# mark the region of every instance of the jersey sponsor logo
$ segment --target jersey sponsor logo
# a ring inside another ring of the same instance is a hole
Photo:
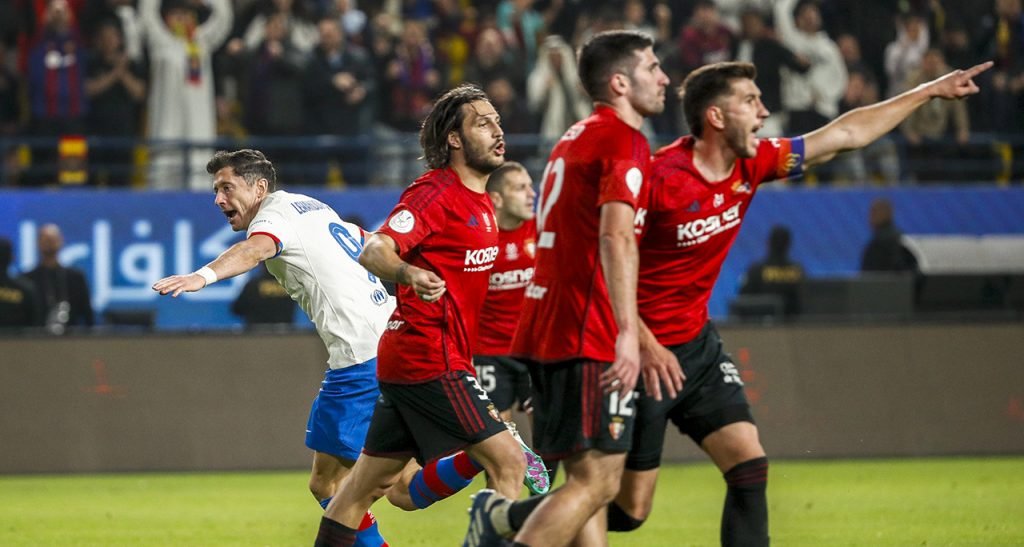
[[[640,233],[645,224],[646,219],[647,209],[641,207],[637,209],[635,214],[634,221],[634,225],[636,233]]]
[[[290,203],[291,206],[301,215],[309,212],[328,209],[329,207],[325,204],[317,200],[309,199],[311,200],[303,200]]]
[[[537,285],[531,283],[527,287],[525,291],[525,298],[535,299],[538,300],[543,299],[548,289],[548,288]]]
[[[750,183],[744,180],[740,180],[735,183],[731,187],[733,194],[748,194],[752,193],[752,187]]]
[[[721,213],[677,225],[677,247],[685,247],[703,243],[713,236],[735,227],[741,223],[739,202]]]
[[[627,187],[630,191],[635,199],[638,195],[643,183],[643,175],[640,169],[636,167],[633,167],[628,170],[625,176],[625,182]]]
[[[511,270],[503,272],[495,272],[490,275],[489,282],[489,290],[497,291],[502,290],[511,290],[526,287],[533,278],[534,270],[533,266],[525,269]]]
[[[560,140],[565,141],[569,141],[574,140],[582,134],[586,128],[586,126],[582,124],[576,124],[569,128],[563,135]]]
[[[482,249],[467,250],[464,265],[468,267],[463,270],[468,272],[477,271],[484,271],[493,267],[493,262],[497,257],[499,250],[499,246],[494,246]]]
[[[735,384],[740,386],[744,385],[737,367],[732,362],[724,362],[719,364],[719,368],[723,375],[723,379],[724,383]]]
[[[386,329],[389,330],[398,330],[406,323],[402,320],[391,320],[387,322]]]
[[[388,294],[382,289],[375,289],[371,294],[371,301],[375,304],[379,306],[385,304],[388,300]]]
[[[415,216],[408,210],[404,209],[395,213],[388,222],[388,226],[397,233],[405,234],[410,232],[413,228],[415,224]]]

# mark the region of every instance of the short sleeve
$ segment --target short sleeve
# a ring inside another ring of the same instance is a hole
[[[600,160],[601,170],[597,207],[612,201],[620,201],[628,203],[635,209],[638,203],[638,199],[645,184],[650,152],[646,140],[639,134],[642,143],[635,142],[634,135],[627,134],[620,138],[614,139],[605,159]]]
[[[272,210],[261,210],[251,222],[247,231],[247,238],[250,238],[257,234],[267,236],[274,240],[277,250],[273,258],[277,257],[294,243],[294,232],[289,224],[280,213]]]
[[[755,183],[791,178],[803,175],[805,158],[804,141],[802,137],[790,138],[776,138],[762,139],[759,145],[755,168]]]
[[[430,235],[441,230],[444,225],[444,208],[443,200],[434,195],[434,199],[423,199],[430,186],[424,185],[419,188],[411,188],[404,193],[401,199],[377,232],[389,236],[395,241],[399,248],[399,254],[403,255],[419,244]]]

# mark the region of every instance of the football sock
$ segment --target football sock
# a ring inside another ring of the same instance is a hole
[[[636,519],[624,511],[615,501],[608,504],[607,517],[607,530],[615,532],[626,532],[634,530],[638,528],[644,523],[644,519]]]
[[[727,484],[727,491],[721,525],[721,543],[724,547],[741,546],[769,546],[766,493],[768,466],[767,457],[761,457],[738,464],[724,474],[724,478]]]
[[[357,530],[347,527],[340,523],[326,517],[322,517],[314,547],[354,547],[356,539]]]
[[[320,506],[325,510],[326,510],[330,502],[333,498],[333,496],[332,496],[330,497],[329,497],[319,501]]]
[[[367,511],[362,520],[357,531],[354,547],[388,547],[387,543],[380,533],[376,519],[370,511]]]
[[[516,501],[509,505],[507,517],[510,526],[513,531],[517,531],[521,529],[528,517],[539,504],[544,501],[545,496],[533,496],[520,501]]]
[[[459,452],[455,454],[429,463],[415,474],[409,486],[409,494],[415,506],[419,509],[423,509],[440,500],[449,497],[468,486],[476,475],[483,471],[483,467],[473,460],[464,452]]]

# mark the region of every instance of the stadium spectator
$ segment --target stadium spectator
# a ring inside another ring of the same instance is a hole
[[[90,183],[96,185],[127,186],[130,182],[132,171],[134,147],[129,139],[139,136],[142,105],[146,95],[146,77],[142,66],[130,58],[125,50],[121,28],[116,21],[105,20],[97,28],[97,35],[93,38],[94,50],[89,59],[84,89],[90,101],[90,109],[86,119],[86,128],[89,135],[123,140],[90,147]]]
[[[540,122],[539,133],[542,148],[546,150],[571,126],[587,116],[590,105],[578,83],[575,56],[571,48],[558,35],[551,35],[545,39],[541,55],[527,79],[527,101],[530,112]]]
[[[740,33],[743,24],[742,21],[745,14],[752,12],[761,14],[763,18],[771,13],[771,0],[714,0],[719,11],[722,22],[734,33]]]
[[[741,38],[735,43],[731,58],[738,61],[749,62],[758,67],[757,84],[762,93],[761,100],[772,114],[766,121],[760,132],[765,136],[784,136],[786,117],[782,109],[781,86],[782,67],[801,74],[809,69],[809,64],[780,43],[766,24],[763,12],[751,8],[741,15],[742,29]]]
[[[9,271],[13,258],[12,245],[9,239],[0,237],[0,331],[5,329],[33,327],[42,325],[37,292],[32,283],[25,279],[12,278]]]
[[[910,75],[920,67],[922,59],[930,44],[930,35],[925,18],[919,14],[909,13],[901,17],[896,40],[888,44],[885,50],[885,68],[888,81],[888,91],[887,96],[893,96],[908,88],[907,81]]]
[[[389,95],[385,109],[386,117],[384,121],[393,128],[402,131],[416,131],[425,115],[430,109],[432,101],[441,85],[441,75],[436,65],[433,48],[428,38],[426,27],[421,21],[407,20],[404,25],[400,42],[395,46],[394,55],[390,59],[381,78],[388,83]]]
[[[366,13],[359,9],[356,0],[333,0],[333,9],[340,21],[341,26],[344,33],[352,42],[365,46],[365,41],[364,32],[367,26],[367,17]],[[329,13],[331,10],[323,10]]]
[[[342,136],[348,138],[334,154],[334,160],[338,161],[348,183],[365,183],[369,177],[365,170],[366,149],[352,139],[369,131],[372,126],[373,103],[376,93],[377,81],[372,61],[366,51],[356,44],[347,43],[337,18],[327,17],[318,22],[320,41],[305,69],[303,79],[304,99],[307,119],[306,134]],[[306,178],[307,183],[315,184],[324,182],[326,169],[320,171],[312,170]],[[322,156],[319,161],[327,161]]]
[[[678,42],[678,48],[681,59],[684,74],[704,65],[728,60],[732,52],[734,38],[732,32],[720,20],[720,16],[716,4],[710,0],[697,0],[688,25],[682,29]]]
[[[242,290],[232,304],[231,309],[233,314],[242,318],[247,328],[275,326],[287,326],[293,323],[296,304],[287,291],[273,275],[268,268],[259,268],[258,274],[246,282]]]
[[[467,64],[465,78],[466,82],[474,83],[486,90],[492,81],[501,78],[510,82],[518,96],[525,97],[526,93],[524,73],[524,66],[512,51],[507,48],[500,32],[494,28],[484,28],[478,34],[473,54]],[[507,118],[503,116],[503,121],[508,122]]]
[[[361,249],[362,228],[342,221],[330,207],[305,195],[276,191],[276,170],[259,150],[218,151],[205,167],[214,179],[215,205],[225,215],[232,230],[246,233],[246,238],[227,249],[220,256],[193,273],[168,276],[151,286],[162,295],[178,296],[184,292],[196,292],[222,279],[240,275],[266,263],[266,267],[304,309],[327,347],[328,368],[307,422],[305,443],[314,453],[309,489],[322,507],[326,507],[358,457],[370,422],[370,416],[379,393],[375,374],[377,343],[395,303],[378,280],[359,265],[356,259]],[[379,546],[385,544],[368,506],[355,522],[361,544]]]
[[[1024,101],[1024,12],[1021,0],[997,0],[995,14],[987,23],[982,32],[980,42],[987,58],[995,61],[996,67],[992,76],[992,92],[987,110],[992,119],[991,128],[1000,134],[1019,137],[1024,135],[1024,110],[1021,106]]]
[[[894,222],[893,206],[890,201],[884,198],[877,198],[871,204],[869,210],[868,221],[872,231],[871,238],[863,250],[861,262],[861,272],[915,272],[917,268],[917,260],[903,242],[903,235]]]
[[[304,2],[300,0],[270,0],[264,8],[262,13],[257,14],[249,24],[241,38],[236,38],[229,44],[229,48],[238,48],[236,40],[241,40],[245,50],[252,51],[257,49],[266,39],[266,26],[270,18],[277,16],[283,17],[284,28],[293,47],[304,53],[310,52],[322,37],[318,35],[318,28],[310,21],[310,17],[306,11]]]
[[[890,131],[917,108],[934,99],[961,99],[979,91],[972,79],[992,66],[987,64],[949,74],[888,101],[856,109],[800,138],[758,139],[754,134],[770,113],[758,99],[755,66],[745,63],[724,63],[705,67],[691,74],[683,84],[684,110],[693,133],[657,151],[652,162],[652,186],[640,256],[638,303],[641,317],[659,344],[670,348],[689,379],[680,393],[663,402],[648,396],[637,397],[635,441],[629,454],[619,495],[608,509],[609,530],[629,531],[638,528],[650,514],[668,420],[703,449],[723,474],[727,489],[721,524],[722,545],[763,546],[769,545],[767,496],[768,461],[751,414],[740,373],[728,357],[708,315],[707,302],[753,197],[764,182],[800,174],[806,166],[828,161],[842,150],[859,148]],[[721,228],[696,231],[697,224]],[[645,376],[644,392],[652,392]]]
[[[947,181],[969,179],[970,167],[964,160],[970,160],[969,150],[970,128],[967,106],[963,101],[947,102],[936,101],[923,106],[917,110],[901,124],[900,129],[907,142],[908,171],[917,181]],[[924,55],[920,68],[910,75],[905,83],[908,89],[937,78],[950,70],[940,49],[930,48]]]
[[[63,236],[59,227],[55,224],[45,224],[39,228],[37,241],[39,263],[34,269],[25,274],[26,278],[31,281],[37,292],[41,315],[48,330],[55,334],[63,334],[67,327],[93,327],[94,317],[88,284],[83,273],[78,269],[61,265],[58,255],[64,244]]]
[[[35,37],[27,55],[27,80],[31,118],[31,136],[48,139],[32,148],[32,167],[25,175],[24,181],[30,185],[57,184],[58,163],[57,141],[61,136],[80,135],[85,127],[85,117],[88,107],[88,100],[83,88],[86,67],[83,56],[84,43],[73,24],[71,8],[67,0],[49,0],[42,15],[42,25]]]
[[[505,78],[497,78],[488,84],[485,91],[492,102],[494,107],[501,117],[504,130],[511,134],[531,134],[536,133],[537,127],[534,117],[528,107],[524,98],[517,94],[516,90],[509,80]],[[511,150],[506,153],[510,159],[515,152]]]
[[[751,265],[745,273],[739,293],[743,295],[777,295],[783,303],[782,312],[787,317],[794,317],[800,313],[799,289],[804,277],[803,267],[789,256],[792,239],[792,232],[785,225],[774,225],[768,237],[767,254],[764,259]]]
[[[901,170],[900,153],[894,140],[890,135],[885,135],[859,149],[845,151],[837,156],[832,163],[833,180],[837,182],[851,182],[855,184],[867,184],[874,181],[886,186],[895,186],[901,181]],[[840,105],[840,111],[843,113],[878,102],[881,96],[878,88],[878,84],[867,71],[856,70],[849,73],[847,81],[847,87]]]
[[[839,50],[848,73],[859,72],[869,75],[875,81],[877,81],[877,75],[873,74],[871,70],[865,62],[862,56],[860,42],[854,34],[848,33],[842,33],[836,39],[836,43]]]
[[[847,73],[838,47],[822,28],[820,10],[813,0],[780,0],[775,3],[775,27],[783,44],[796,54],[809,61],[810,69],[802,74],[783,68],[782,87],[782,103],[788,115],[787,134],[803,134],[823,125],[838,115],[839,102],[846,87]]]
[[[159,190],[187,188],[197,191],[208,190],[208,178],[202,167],[211,151],[202,147],[209,144],[216,136],[217,113],[215,107],[213,73],[211,55],[222,43],[230,31],[232,18],[231,6],[229,0],[209,0],[210,16],[199,24],[195,0],[164,0],[162,15],[159,0],[139,0],[139,13],[147,40],[151,72],[149,80],[150,89],[147,113],[147,137],[157,140],[189,140],[193,146],[182,152],[179,144],[167,147],[153,146],[150,151],[150,186]]]
[[[21,75],[10,66],[8,55],[9,49],[6,43],[0,40],[0,135],[11,136],[19,132],[23,124],[24,110],[22,103],[22,95],[25,83]]]
[[[463,7],[458,0],[437,0],[435,4],[436,16],[431,31],[432,40],[437,54],[438,66],[442,73],[442,80],[445,86],[453,86],[463,83],[472,44],[478,33],[476,11],[472,6]]]
[[[509,48],[517,53],[524,62],[524,68],[528,74],[532,71],[535,63],[541,55],[539,46],[544,28],[544,17],[534,7],[535,0],[503,0],[498,6],[496,16],[497,27],[504,35]]]
[[[381,395],[373,415],[363,451],[321,520],[316,546],[353,545],[355,529],[366,510],[396,482],[412,457],[428,465],[462,448],[471,460],[466,465],[487,470],[488,483],[507,496],[517,496],[526,466],[519,444],[506,428],[478,382],[472,366],[472,351],[478,329],[479,309],[487,293],[488,273],[496,257],[498,238],[493,206],[485,192],[487,176],[504,162],[503,135],[497,115],[480,89],[467,84],[450,90],[439,99],[423,123],[421,142],[429,170],[407,189],[383,226],[368,238],[359,260],[372,274],[398,282],[398,305],[379,343],[378,368]],[[421,483],[436,495],[450,494],[452,490],[437,491],[437,484],[448,479]]]

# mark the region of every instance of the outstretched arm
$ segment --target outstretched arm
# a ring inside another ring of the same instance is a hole
[[[989,69],[994,64],[990,61],[964,70],[957,70],[930,82],[925,83],[885,101],[852,110],[820,128],[804,136],[805,146],[805,164],[809,166],[823,163],[830,160],[839,152],[862,148],[892,130],[918,108],[934,98],[939,98],[948,100],[965,98],[978,92],[979,88],[973,81],[974,77]]]
[[[414,266],[404,261],[399,257],[395,241],[389,235],[375,233],[369,235],[359,258],[359,263],[370,272],[383,279],[411,286],[423,301],[432,302],[440,299],[446,290],[445,282],[433,272]]]
[[[162,295],[171,293],[172,297],[176,297],[183,292],[194,292],[200,290],[210,283],[242,274],[254,268],[262,261],[273,257],[277,252],[277,246],[271,237],[261,234],[256,234],[251,237],[232,246],[214,260],[195,272],[187,274],[169,276],[157,282],[151,287]]]

